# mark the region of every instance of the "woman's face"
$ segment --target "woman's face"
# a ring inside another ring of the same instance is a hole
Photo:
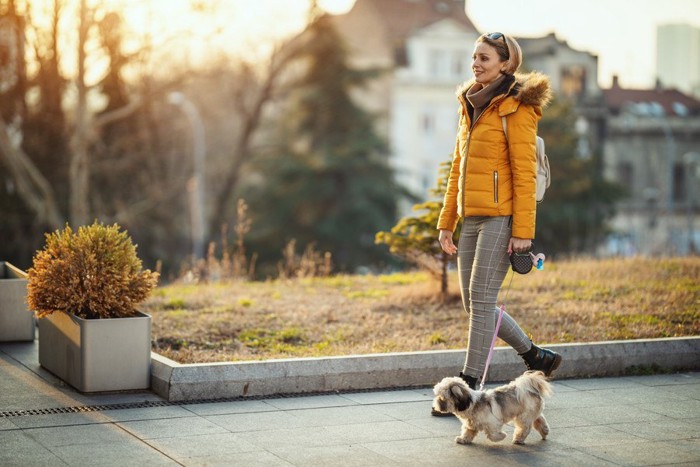
[[[472,69],[477,83],[486,86],[499,77],[500,73],[504,66],[505,61],[501,61],[496,49],[492,46],[484,42],[480,42],[476,44],[472,58]]]

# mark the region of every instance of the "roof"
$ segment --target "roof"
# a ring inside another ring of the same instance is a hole
[[[608,108],[615,113],[620,112],[625,106],[636,105],[638,110],[653,116],[672,115],[677,116],[700,115],[700,101],[674,88],[664,88],[660,85],[650,89],[631,89],[621,88],[618,79],[615,75],[611,89],[603,89],[604,100]]]
[[[377,18],[383,23],[389,40],[393,47],[403,47],[406,40],[413,32],[436,22],[449,18],[463,25],[471,31],[478,32],[476,28],[466,14],[464,0],[356,0],[355,4],[348,14],[352,14],[354,9],[360,8],[359,4],[363,3],[362,7],[368,6],[375,10]]]

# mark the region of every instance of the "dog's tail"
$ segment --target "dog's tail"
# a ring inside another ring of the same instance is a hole
[[[553,392],[551,385],[546,378],[542,371],[527,371],[515,380],[515,384],[518,389],[544,397],[552,396]]]

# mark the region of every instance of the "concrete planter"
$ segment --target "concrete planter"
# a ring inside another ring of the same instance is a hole
[[[35,325],[34,314],[28,310],[26,302],[26,293],[27,284],[26,273],[7,262],[0,262],[0,342],[27,341],[33,341],[35,336]]]
[[[151,316],[139,312],[135,317],[104,319],[83,319],[70,314],[57,312],[38,320],[39,334],[39,364],[81,392],[93,392],[145,389],[150,387],[150,357]]]

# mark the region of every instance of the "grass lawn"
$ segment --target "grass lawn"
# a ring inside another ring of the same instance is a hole
[[[469,319],[462,307],[455,273],[450,278],[451,295],[445,303],[439,300],[439,284],[425,273],[411,272],[377,276],[343,276],[261,282],[236,282],[194,285],[172,284],[157,289],[143,309],[153,317],[153,350],[181,363],[194,363],[449,349],[466,348]],[[579,260],[548,262],[544,271],[534,271],[525,276],[516,275],[506,296],[511,274],[506,277],[499,300],[507,299],[506,309],[538,344],[698,335],[700,331],[700,257],[692,258]]]

